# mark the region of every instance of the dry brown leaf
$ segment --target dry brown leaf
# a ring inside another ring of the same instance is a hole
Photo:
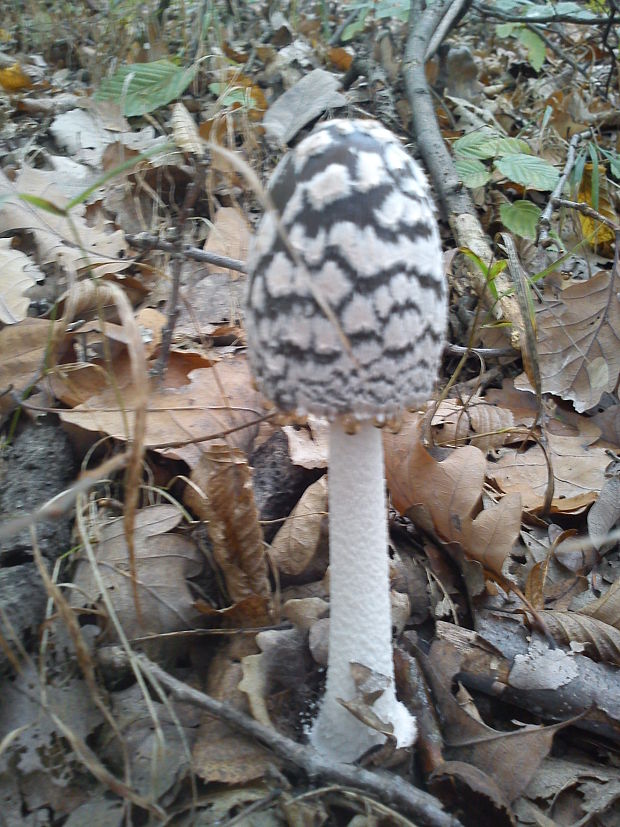
[[[616,580],[603,596],[581,607],[580,614],[589,616],[611,626],[620,631],[620,580]]]
[[[320,543],[322,534],[321,529],[327,513],[327,484],[326,477],[322,477],[308,487],[291,513],[274,538],[269,553],[271,561],[281,573],[294,576],[304,573],[315,556]]]
[[[262,777],[270,767],[279,762],[268,750],[260,746],[256,740],[235,731],[222,721],[205,713],[192,751],[193,765],[198,776],[208,783],[215,782],[226,784],[243,784]],[[239,636],[217,652],[210,662],[205,690],[210,696],[245,712],[249,712],[247,698],[238,688],[242,675],[241,659],[257,652],[256,644],[245,636]]]
[[[224,577],[229,597],[234,604],[256,595],[268,601],[271,595],[264,544],[253,494],[252,479],[246,456],[242,451],[230,448],[226,445],[211,445],[206,451],[201,461],[206,470],[204,511],[208,520],[208,529],[213,548],[214,557]]]
[[[395,507],[404,514],[414,506],[422,506],[430,516],[437,535],[445,542],[458,542],[468,557],[478,561],[491,571],[500,575],[504,560],[511,551],[519,533],[521,517],[520,497],[511,497],[486,510],[476,513],[481,496],[485,471],[485,459],[481,451],[469,445],[454,451],[442,462],[435,461],[420,443],[420,415],[407,418],[398,434],[383,434],[386,453],[386,476]]]
[[[0,232],[6,232],[26,229],[33,234],[38,254],[38,262],[40,266],[56,264],[71,272],[87,270],[97,275],[123,272],[133,263],[127,255],[127,246],[122,230],[108,231],[102,220],[98,226],[90,226],[85,219],[86,208],[83,204],[77,205],[71,211],[71,224],[65,217],[35,207],[19,198],[19,193],[39,196],[62,208],[70,200],[59,191],[55,185],[49,183],[49,173],[26,167],[19,174],[15,182],[11,182],[4,174],[0,173]]]
[[[521,794],[537,771],[542,760],[549,754],[555,734],[563,725],[544,727],[528,726],[509,732],[496,731],[466,712],[453,696],[450,689],[456,665],[454,647],[451,643],[441,640],[433,643],[429,657],[422,657],[423,669],[432,689],[438,705],[450,758],[472,764],[496,782],[508,802],[512,801]]]
[[[166,375],[161,387],[153,383],[149,396],[145,438],[146,448],[218,434],[233,427],[240,428],[227,436],[228,444],[246,451],[251,447],[255,432],[254,420],[265,413],[259,394],[252,389],[250,373],[245,358],[236,357],[206,368],[208,361],[197,355],[172,353]],[[63,412],[61,419],[68,425],[92,432],[106,433],[118,439],[127,439],[127,424],[131,429],[131,416],[128,420],[125,414],[133,409],[134,391],[129,373],[118,373],[128,363],[120,357],[115,363],[117,385],[125,408],[119,409],[117,394],[113,387],[96,393],[71,411]],[[159,449],[167,456],[184,460],[191,467],[196,466],[209,441]],[[89,377],[88,385],[92,388],[98,377]]]
[[[471,444],[484,452],[502,445],[512,436],[510,430],[515,424],[512,412],[505,408],[490,404],[481,399],[470,400],[465,406],[455,399],[445,399],[437,408],[432,420],[434,443],[455,447],[466,444]]]
[[[585,653],[598,660],[610,663],[616,666],[620,666],[620,616],[616,615],[616,628],[582,612],[563,612],[547,610],[541,613],[545,623],[556,641],[568,645],[572,643],[577,643],[585,645]]]
[[[204,564],[202,556],[192,541],[186,537],[171,532],[181,521],[182,515],[178,508],[171,505],[159,505],[146,508],[136,513],[134,535],[137,583],[142,623],[137,616],[132,585],[129,575],[129,556],[123,518],[114,519],[99,529],[99,541],[95,546],[99,575],[112,600],[122,626],[129,638],[193,628],[198,615],[194,608],[194,600],[185,578],[198,576]],[[100,591],[89,561],[82,558],[76,571],[72,605],[79,606],[99,605],[101,601]]]
[[[182,103],[177,102],[173,107],[170,123],[173,138],[175,142],[184,152],[201,157],[204,151],[204,147],[199,135],[195,121],[186,108]]]
[[[600,433],[597,427],[587,419],[581,418],[578,422],[580,429],[566,427],[567,433],[558,434],[547,431],[547,446],[555,480],[555,492],[551,510],[565,513],[582,509],[596,500],[604,481],[604,472],[609,460],[605,450],[600,444],[594,445]],[[487,473],[505,493],[513,492],[520,493],[526,510],[534,510],[543,506],[547,486],[548,468],[542,448],[536,443],[520,453],[518,449],[501,449],[498,461],[488,463]]]
[[[0,359],[0,414],[6,414],[17,405],[15,398],[8,391],[12,389],[17,395],[21,393],[37,378],[43,367],[45,352],[51,333],[51,325],[49,321],[33,318],[26,318],[17,325],[0,330],[0,354],[11,354],[10,359],[4,358]]]
[[[573,401],[577,411],[582,412],[596,405],[605,391],[612,392],[617,384],[620,371],[620,274],[612,271],[602,271],[586,281],[574,282],[563,290],[558,298],[546,298],[536,314],[538,349],[543,393],[551,393]],[[519,389],[531,389],[527,380],[523,374],[514,382]]]

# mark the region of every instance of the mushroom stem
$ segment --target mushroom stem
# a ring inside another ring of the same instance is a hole
[[[412,744],[416,733],[415,720],[396,698],[394,686],[387,526],[383,452],[381,432],[369,422],[364,422],[355,434],[347,434],[341,422],[331,422],[329,448],[330,612],[329,652],[326,691],[309,738],[315,747],[335,760],[347,762],[355,761],[369,748],[385,741],[385,737],[354,717],[337,699],[352,700],[357,693],[349,664],[355,661],[388,678],[390,684],[372,706],[374,711],[383,722],[392,724],[398,747]]]

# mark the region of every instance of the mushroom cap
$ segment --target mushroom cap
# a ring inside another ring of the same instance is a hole
[[[384,417],[423,403],[431,396],[443,345],[446,320],[446,290],[439,235],[427,180],[415,161],[404,150],[394,135],[373,120],[335,120],[324,123],[284,156],[273,173],[268,189],[275,209],[263,215],[249,252],[246,326],[251,367],[262,392],[282,410],[300,415],[310,413],[331,418],[346,416],[360,420]]]

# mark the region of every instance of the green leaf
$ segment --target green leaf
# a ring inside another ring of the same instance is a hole
[[[517,37],[519,41],[528,49],[528,61],[535,71],[539,72],[546,58],[546,45],[540,36],[535,32],[527,28],[523,28],[519,30]]]
[[[163,59],[149,63],[125,65],[121,67],[110,77],[103,80],[94,98],[101,100],[115,100],[121,107],[124,115],[128,117],[142,115],[153,111],[179,98],[193,79],[197,70],[197,65],[185,68],[179,67],[167,60]]]
[[[540,208],[531,202],[524,200],[520,200],[513,203],[505,203],[500,206],[500,216],[505,227],[511,232],[526,239],[535,240],[536,234],[537,223],[541,213]]]
[[[559,172],[546,160],[526,154],[518,154],[503,157],[494,162],[497,169],[510,180],[531,189],[547,191],[553,189],[559,178]]]
[[[345,27],[341,36],[341,41],[346,42],[352,39],[357,35],[364,31],[366,24],[366,19],[370,10],[368,8],[362,10],[358,18]]]
[[[499,38],[506,38],[512,35],[515,28],[517,24],[508,22],[506,23],[496,25],[496,33]]]
[[[506,137],[490,127],[483,127],[459,138],[453,145],[455,156],[462,158],[474,158],[485,159],[497,157],[509,154],[530,153],[529,145],[522,139]]]
[[[480,160],[474,159],[456,159],[455,166],[460,179],[468,188],[475,188],[483,186],[491,179],[491,172]]]
[[[224,83],[215,82],[208,85],[210,91],[219,98],[219,103],[223,106],[228,107],[237,102],[242,105],[246,104],[247,100],[246,90],[238,87],[232,87],[228,84]]]
[[[480,158],[482,159],[495,157],[495,148],[498,140],[501,136],[497,131],[488,127],[483,127],[463,136],[454,142],[453,147],[456,156],[462,158]]]
[[[531,152],[529,145],[523,139],[512,137],[499,137],[496,142],[495,153],[495,157],[499,157],[503,156],[523,153],[524,154],[530,154]]]

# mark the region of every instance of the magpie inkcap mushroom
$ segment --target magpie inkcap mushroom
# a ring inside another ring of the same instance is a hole
[[[425,176],[394,135],[373,120],[339,120],[325,122],[283,157],[272,176],[268,191],[276,211],[268,211],[260,222],[248,259],[249,279],[245,319],[251,368],[261,390],[280,410],[301,416],[311,413],[330,420],[329,501],[330,547],[330,634],[326,691],[309,738],[316,748],[337,761],[354,761],[370,747],[384,742],[385,736],[356,718],[340,702],[356,695],[350,664],[358,662],[386,678],[387,687],[373,705],[373,711],[392,731],[398,746],[410,746],[416,737],[415,720],[396,697],[392,659],[388,545],[382,440],[375,424],[426,401],[432,394],[444,342],[447,301],[440,242],[431,195]]]

